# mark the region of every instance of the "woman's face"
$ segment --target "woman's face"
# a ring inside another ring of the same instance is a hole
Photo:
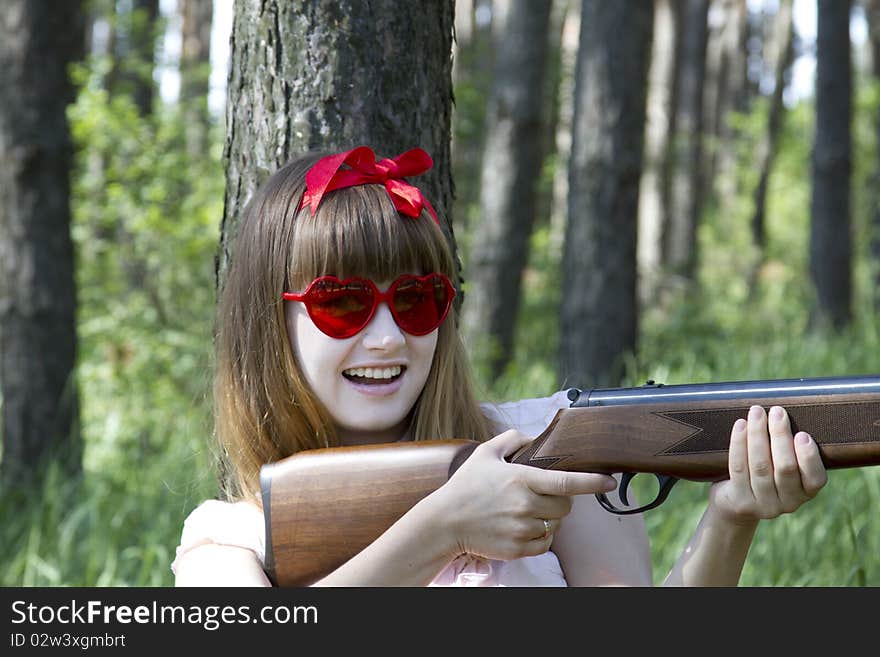
[[[310,318],[304,304],[296,301],[287,301],[285,311],[288,337],[296,359],[314,393],[330,412],[343,445],[353,445],[396,441],[404,435],[409,424],[409,415],[427,380],[437,343],[438,329],[424,336],[414,336],[403,331],[398,327],[386,303],[381,303],[367,326],[353,337],[342,339],[332,338],[320,331]],[[381,291],[387,290],[390,282],[375,282]]]

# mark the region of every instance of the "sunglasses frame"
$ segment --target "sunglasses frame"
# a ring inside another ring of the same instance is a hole
[[[309,315],[316,327],[331,338],[340,339],[346,339],[358,334],[368,325],[373,318],[379,306],[383,302],[387,304],[397,326],[403,331],[414,336],[426,335],[437,329],[443,322],[448,314],[456,295],[456,291],[450,280],[444,273],[433,272],[422,276],[410,274],[403,274],[393,281],[385,292],[380,291],[374,282],[369,279],[357,277],[342,279],[332,275],[321,276],[313,280],[302,293],[284,292],[282,295],[285,300],[300,302],[304,304]],[[331,281],[344,286],[356,283],[365,285],[372,293],[373,304],[368,316],[363,323],[354,330],[347,331],[344,335],[332,335],[324,330],[312,312],[312,304],[310,298],[315,286],[324,281]],[[435,277],[439,278],[446,290],[448,296],[445,308],[435,326],[429,330],[420,332],[414,332],[402,327],[393,299],[394,295],[398,287],[404,283],[414,280],[421,283],[426,282]]]

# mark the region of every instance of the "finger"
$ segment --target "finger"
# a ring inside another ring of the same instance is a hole
[[[779,498],[782,510],[786,512],[793,511],[807,499],[801,481],[800,472],[788,415],[784,409],[778,406],[773,406],[770,410],[768,420],[775,487]]]
[[[772,456],[770,448],[766,413],[762,406],[752,406],[749,412],[747,434],[749,473],[753,493],[758,504],[764,512],[772,516],[778,514],[779,502],[774,480]]]
[[[817,445],[810,435],[805,432],[798,432],[794,439],[794,443],[804,492],[810,498],[816,495],[821,488],[827,483],[827,473]]]
[[[729,478],[736,488],[753,497],[749,475],[747,435],[747,421],[741,418],[734,423],[731,434],[728,459]]]
[[[500,458],[505,458],[533,441],[533,437],[528,436],[516,430],[508,430],[479,446]]]
[[[572,505],[572,496],[553,495],[537,494],[532,499],[532,504],[530,508],[531,513],[536,517],[540,519],[561,519],[570,513]]]
[[[617,488],[617,482],[612,476],[604,474],[545,470],[528,466],[521,466],[529,469],[526,475],[525,482],[533,492],[545,495],[569,496],[583,494],[593,494],[601,492],[609,492]]]
[[[536,518],[534,522],[535,530],[533,534],[533,540],[539,541],[543,541],[549,538],[552,540],[552,537],[560,521],[551,519]]]
[[[558,523],[554,523],[554,521],[548,521],[549,531],[544,531],[547,530],[542,519],[538,519],[536,523],[536,527],[540,527],[536,531],[535,537],[524,546],[524,555],[533,556],[547,552],[550,548],[555,536],[555,532],[558,527]]]

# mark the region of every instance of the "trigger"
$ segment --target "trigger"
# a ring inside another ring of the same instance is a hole
[[[596,497],[601,506],[612,513],[620,515],[627,515],[639,513],[650,509],[655,508],[664,502],[678,479],[675,476],[655,474],[659,486],[659,490],[655,499],[649,504],[633,509],[620,509],[614,506],[608,499],[605,493],[597,493]],[[631,473],[622,473],[619,491],[619,496],[622,502],[627,506],[629,506],[627,495],[627,490],[630,483],[637,474]]]
[[[622,474],[621,480],[619,488],[619,496],[621,500],[626,506],[630,506],[627,496],[627,492],[629,485],[634,477],[636,477],[634,473],[627,472]]]

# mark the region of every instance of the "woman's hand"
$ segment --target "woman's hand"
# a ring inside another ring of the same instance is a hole
[[[740,419],[733,425],[729,453],[729,479],[715,484],[711,487],[709,504],[722,520],[739,525],[755,524],[759,519],[771,519],[794,511],[817,494],[827,481],[827,475],[816,444],[808,433],[799,432],[793,437],[788,416],[783,408],[775,406],[770,409],[769,418],[761,406],[751,406],[747,420]]]
[[[491,559],[508,560],[540,554],[548,550],[561,520],[571,510],[572,496],[612,491],[617,487],[615,479],[607,475],[544,470],[539,468],[506,462],[504,458],[534,439],[512,429],[480,445],[446,483],[427,498],[452,542],[452,550],[457,554],[471,554]]]

